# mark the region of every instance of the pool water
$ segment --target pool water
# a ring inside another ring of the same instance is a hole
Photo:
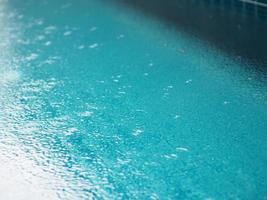
[[[212,44],[184,33],[133,10],[120,7],[115,4],[94,0],[80,1],[46,0],[36,1],[0,0],[0,189],[0,199],[195,199],[267,199],[267,80],[265,74],[256,70],[257,66],[239,57],[232,57],[217,49]]]

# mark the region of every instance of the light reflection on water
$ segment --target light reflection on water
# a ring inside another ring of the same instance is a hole
[[[35,133],[39,132],[39,136],[49,127],[45,124],[42,131],[42,123],[37,120],[30,120],[26,118],[29,112],[29,107],[20,102],[26,99],[35,99],[37,105],[41,107],[42,102],[38,101],[33,92],[41,93],[47,91],[55,85],[55,81],[48,82],[41,80],[42,81],[23,82],[23,77],[18,68],[23,58],[15,53],[16,45],[16,40],[22,43],[20,39],[22,29],[21,24],[17,22],[20,17],[17,12],[12,12],[9,7],[8,1],[0,0],[0,39],[1,37],[0,45],[1,49],[0,56],[0,145],[0,199],[60,199],[75,199],[80,196],[71,190],[72,185],[62,178],[59,172],[64,172],[65,176],[72,180],[73,177],[72,172],[60,165],[60,159],[64,162],[65,157],[61,156],[57,161],[57,164],[53,163],[54,158],[52,159],[50,154],[51,148],[45,147],[45,143],[49,143],[49,135],[46,140],[40,143],[40,139]],[[83,181],[79,180],[78,186],[88,188],[89,184],[83,185]],[[50,128],[49,131],[56,130],[56,124],[57,120],[52,120],[55,126]],[[32,92],[33,95],[23,96],[23,92]],[[64,188],[69,188],[68,192],[64,192]]]
[[[44,1],[40,3],[29,0],[25,5],[19,1],[12,2],[1,0],[0,35],[0,46],[5,50],[0,52],[0,162],[4,164],[0,166],[0,198],[7,199],[21,198],[32,199],[91,199],[95,198],[112,199],[175,199],[234,198],[258,196],[262,198],[266,193],[266,184],[266,148],[264,131],[267,125],[263,120],[266,116],[266,93],[265,80],[259,81],[256,72],[242,70],[242,62],[237,62],[185,35],[161,30],[162,26],[154,22],[127,12],[118,17],[116,8],[108,8],[94,1],[88,3],[68,4],[62,1]],[[66,12],[65,9],[74,9],[74,12]],[[99,10],[105,13],[99,17]]]

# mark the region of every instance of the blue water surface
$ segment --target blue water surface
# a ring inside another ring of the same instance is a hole
[[[178,31],[138,12],[118,6],[107,1],[87,0],[69,1],[35,0],[0,0],[0,179],[0,199],[184,199],[267,199],[267,80],[263,73],[257,72],[252,64],[239,57],[231,57],[220,51],[207,42]]]

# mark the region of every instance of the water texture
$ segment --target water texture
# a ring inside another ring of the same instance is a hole
[[[267,81],[265,75],[256,70],[255,66],[241,57],[232,57],[217,49],[208,42],[188,35],[182,31],[175,30],[152,18],[144,16],[133,10],[105,1],[90,0],[86,1],[18,0],[0,0],[0,171],[0,199],[194,199],[267,199]]]

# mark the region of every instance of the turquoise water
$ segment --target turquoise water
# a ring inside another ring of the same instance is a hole
[[[267,91],[265,75],[255,70],[253,65],[240,58],[229,57],[206,42],[170,28],[154,20],[132,10],[123,9],[110,3],[93,0],[83,1],[38,1],[0,0],[0,164],[0,199],[207,199],[267,199]]]

